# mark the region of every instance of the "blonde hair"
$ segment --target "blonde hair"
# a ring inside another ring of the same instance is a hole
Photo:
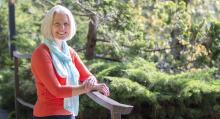
[[[49,12],[47,13],[42,21],[41,27],[41,31],[43,35],[46,39],[50,40],[54,39],[51,30],[52,32],[51,28],[52,29],[53,18],[55,13],[63,13],[67,15],[69,19],[70,25],[70,32],[66,39],[67,40],[73,39],[71,38],[75,35],[76,31],[76,24],[72,14],[70,10],[65,7],[64,7],[60,5],[57,5],[55,6],[49,10]]]

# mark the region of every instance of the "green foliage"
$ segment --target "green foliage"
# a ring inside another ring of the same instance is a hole
[[[210,28],[208,30],[208,35],[210,39],[208,39],[210,40],[206,42],[208,42],[207,47],[211,52],[210,51],[211,58],[212,60],[217,61],[218,65],[219,63],[219,58],[220,60],[219,56],[220,57],[219,53],[219,49],[220,43],[219,45],[220,41],[219,43],[220,36],[219,38],[220,28],[220,22],[216,21],[212,21],[214,22],[210,22]]]
[[[0,87],[0,107],[1,107],[10,111],[14,109],[14,86],[13,77],[11,77],[12,73],[11,75],[11,71],[10,69],[6,69],[4,70],[0,70],[0,82],[1,86]]]
[[[133,102],[133,104],[135,103],[140,104],[140,102],[146,102],[150,104],[152,104],[156,102],[156,95],[154,94],[143,86],[126,78],[112,77],[104,77],[111,81],[110,88],[111,86],[111,91],[114,92],[111,97],[112,97],[122,102],[124,102],[128,101],[129,103]],[[121,88],[118,88],[119,87]]]
[[[139,118],[162,119],[166,118],[171,119],[181,118],[194,119],[209,118],[212,114],[217,115],[220,95],[220,85],[219,80],[213,80],[215,74],[216,68],[208,69],[202,69],[194,70],[177,74],[167,74],[162,72],[157,69],[155,64],[147,61],[142,58],[136,58],[128,62],[120,63],[120,67],[122,67],[118,69],[119,63],[104,63],[102,62],[92,63],[92,72],[97,75],[102,82],[107,82],[110,88],[111,92],[111,98],[115,99],[119,101],[127,104],[131,104],[135,106],[133,113],[129,116],[130,118],[134,117],[138,115]],[[148,112],[147,116],[143,111]],[[120,73],[111,73],[116,71]]]
[[[1,51],[0,49],[0,70],[8,66],[9,65],[11,66],[12,63],[10,57],[8,46],[8,33],[7,28],[8,30],[7,25],[8,27],[7,18],[8,15],[7,10],[8,10],[6,4],[5,6],[6,1],[2,1],[0,7],[0,13],[1,11],[0,17],[1,21],[0,19],[0,43],[1,41],[0,47]]]
[[[12,77],[13,75],[11,71],[13,62],[12,61],[9,53],[8,44],[8,33],[7,29],[8,25],[7,20],[8,22],[8,15],[7,10],[8,12],[6,1],[1,1],[0,4],[0,41],[1,41],[0,46],[0,84],[0,107],[8,110],[11,111],[14,109],[14,90],[13,85],[14,87],[13,77]]]
[[[96,60],[88,61],[88,65],[91,72],[96,75],[99,81],[107,83],[111,90],[111,98],[123,103],[134,105],[134,111],[128,116],[124,118],[137,119],[196,119],[219,118],[220,106],[220,82],[216,71],[219,70],[219,37],[220,29],[219,16],[220,11],[219,7],[220,1],[194,0],[168,0],[164,1],[147,0],[143,1],[125,0],[115,1],[117,0],[87,1],[81,0],[80,3],[87,8],[95,13],[99,19],[99,23],[97,35],[97,41],[96,53],[103,56],[116,58],[123,62],[114,63],[110,61]],[[55,4],[61,4],[69,8],[74,13],[77,24],[77,33],[73,40],[67,42],[76,49],[84,49],[85,47],[89,21],[88,17],[77,15],[83,13],[90,13],[86,10],[84,10],[73,1],[63,1],[59,0],[47,1],[34,0],[29,2],[21,0],[16,2],[16,30],[17,32],[15,44],[18,50],[24,53],[31,53],[34,49],[43,39],[40,33],[40,24],[44,13]],[[0,1],[0,50],[0,106],[10,111],[10,117],[14,118],[13,77],[13,62],[9,55],[7,43],[8,37],[8,25],[7,20],[8,16],[7,1]],[[19,64],[20,68],[20,73],[22,97],[34,103],[36,99],[34,84],[31,74],[29,60],[20,60]],[[99,106],[83,95],[81,99],[81,112],[80,117],[91,118],[89,115],[93,115],[93,118],[109,118],[108,111]],[[24,118],[28,117],[28,111],[22,108]],[[98,40],[104,40],[107,42],[102,42]],[[100,115],[94,115],[96,112]],[[170,74],[164,73],[169,72]]]
[[[18,2],[16,9],[16,29],[20,29],[16,31],[18,32],[17,33],[15,43],[17,50],[23,53],[28,53],[32,52],[37,45],[38,44],[39,44],[42,39],[42,35],[40,33],[40,28],[41,20],[44,14],[44,12],[43,10],[39,10],[39,8],[33,5],[35,3],[33,2],[28,2],[28,3],[20,1],[21,2]]]

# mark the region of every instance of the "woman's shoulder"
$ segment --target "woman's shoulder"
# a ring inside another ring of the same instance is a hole
[[[71,47],[69,45],[70,54],[74,56],[77,54],[75,50]]]
[[[32,54],[32,58],[34,56],[44,56],[45,54],[49,54],[49,49],[45,44],[41,43],[34,51]]]

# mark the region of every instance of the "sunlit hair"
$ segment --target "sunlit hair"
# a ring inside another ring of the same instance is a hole
[[[72,14],[70,10],[65,7],[64,7],[60,5],[57,5],[52,8],[50,10],[45,16],[43,20],[42,21],[41,27],[41,31],[43,35],[46,39],[50,40],[54,39],[52,33],[52,27],[54,15],[56,13],[62,13],[67,15],[69,19],[70,25],[70,32],[66,39],[64,40],[68,40],[72,39],[73,35],[74,36],[76,32],[76,24]]]

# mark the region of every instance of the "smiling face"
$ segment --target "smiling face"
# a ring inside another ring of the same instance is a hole
[[[55,13],[53,17],[52,28],[52,34],[54,39],[57,40],[64,40],[69,36],[70,32],[70,23],[69,19],[67,15],[63,13]]]

